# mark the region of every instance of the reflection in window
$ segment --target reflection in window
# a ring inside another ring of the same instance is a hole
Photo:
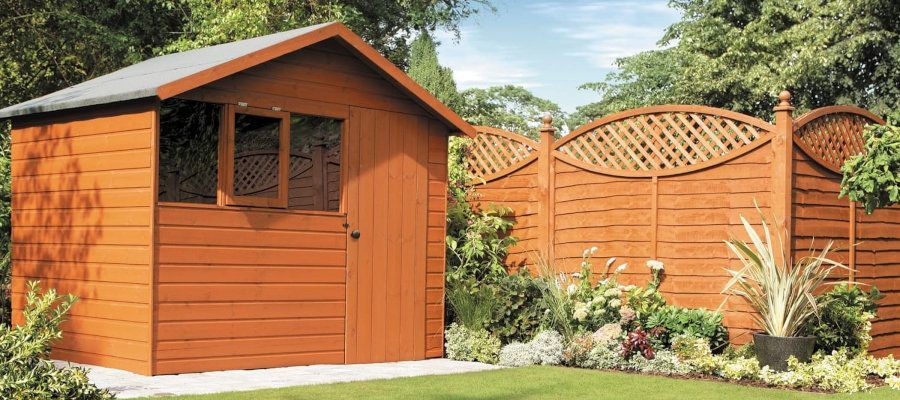
[[[234,196],[251,196],[269,198],[277,198],[279,181],[279,133],[282,119],[277,118],[239,113],[235,113],[233,178],[234,176],[233,192]]]
[[[340,211],[341,180],[341,141],[342,121],[333,118],[291,114],[291,134],[288,209],[328,211]]]
[[[169,99],[162,101],[160,109],[159,170],[159,201],[199,203],[216,204],[217,180],[218,144],[223,106],[222,105],[179,99]]]

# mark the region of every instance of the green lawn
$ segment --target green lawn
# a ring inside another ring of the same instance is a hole
[[[225,400],[242,399],[266,400],[279,399],[309,399],[320,400],[361,398],[370,399],[558,399],[619,399],[642,400],[683,399],[725,399],[729,400],[750,399],[864,399],[868,400],[900,398],[900,393],[883,387],[871,392],[852,395],[827,395],[757,388],[710,381],[677,379],[661,377],[557,367],[530,367],[453,375],[434,376],[295,387],[247,392],[238,392],[210,395],[169,397],[165,399],[221,399]]]

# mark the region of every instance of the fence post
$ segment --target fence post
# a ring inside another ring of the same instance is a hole
[[[538,241],[542,257],[549,263],[555,263],[554,245],[555,229],[554,217],[555,198],[553,194],[555,173],[552,153],[556,130],[552,125],[553,120],[551,114],[545,114],[541,120],[538,155],[538,165],[539,211],[539,236]]]
[[[774,108],[776,129],[772,142],[774,155],[773,160],[773,172],[772,176],[773,196],[772,210],[775,217],[775,223],[784,230],[785,234],[784,250],[787,258],[786,262],[791,263],[793,256],[793,214],[792,210],[793,190],[793,122],[792,112],[796,109],[790,104],[791,93],[786,90],[780,93],[778,97],[781,102]]]

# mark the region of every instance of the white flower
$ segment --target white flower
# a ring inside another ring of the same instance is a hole
[[[608,279],[604,279],[598,282],[599,287],[600,286],[606,285],[608,283]]]
[[[570,284],[567,288],[567,292],[569,296],[574,295],[577,289],[576,285],[572,284]]]
[[[623,291],[629,292],[637,288],[636,287],[635,285],[627,285],[622,288]]]
[[[581,266],[582,268],[586,268],[590,265],[587,261],[583,261],[582,263],[581,261]]]
[[[582,274],[579,272],[574,272],[576,273],[572,273],[572,277],[579,279],[583,278],[582,277]]]
[[[606,264],[606,269],[608,270],[612,264],[617,260],[615,259],[617,258],[613,257],[609,259]]]
[[[627,263],[625,264],[623,264],[616,268],[615,272],[618,273],[620,273],[624,271],[627,267]]]
[[[590,249],[586,249],[583,251],[582,258],[587,259],[590,254]]]
[[[590,253],[591,255],[595,254],[598,250],[599,249],[595,246],[593,246],[592,248],[591,246]]]
[[[655,271],[660,271],[664,269],[664,265],[661,261],[655,260],[649,260],[646,262],[646,266]]]
[[[609,297],[617,297],[621,295],[621,291],[617,288],[609,288],[611,289],[607,289],[604,293],[604,296]]]
[[[617,308],[621,306],[621,301],[618,299],[613,299],[609,301],[609,307],[613,308]]]

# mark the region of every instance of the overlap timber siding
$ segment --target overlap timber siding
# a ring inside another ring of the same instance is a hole
[[[21,323],[27,281],[40,280],[42,289],[52,288],[63,294],[70,293],[79,297],[63,327],[63,339],[53,345],[51,357],[127,370],[144,374],[150,373],[151,321],[151,255],[152,185],[154,174],[151,165],[156,114],[153,103],[126,103],[101,110],[57,113],[15,124],[12,134],[13,309],[16,323]]]

